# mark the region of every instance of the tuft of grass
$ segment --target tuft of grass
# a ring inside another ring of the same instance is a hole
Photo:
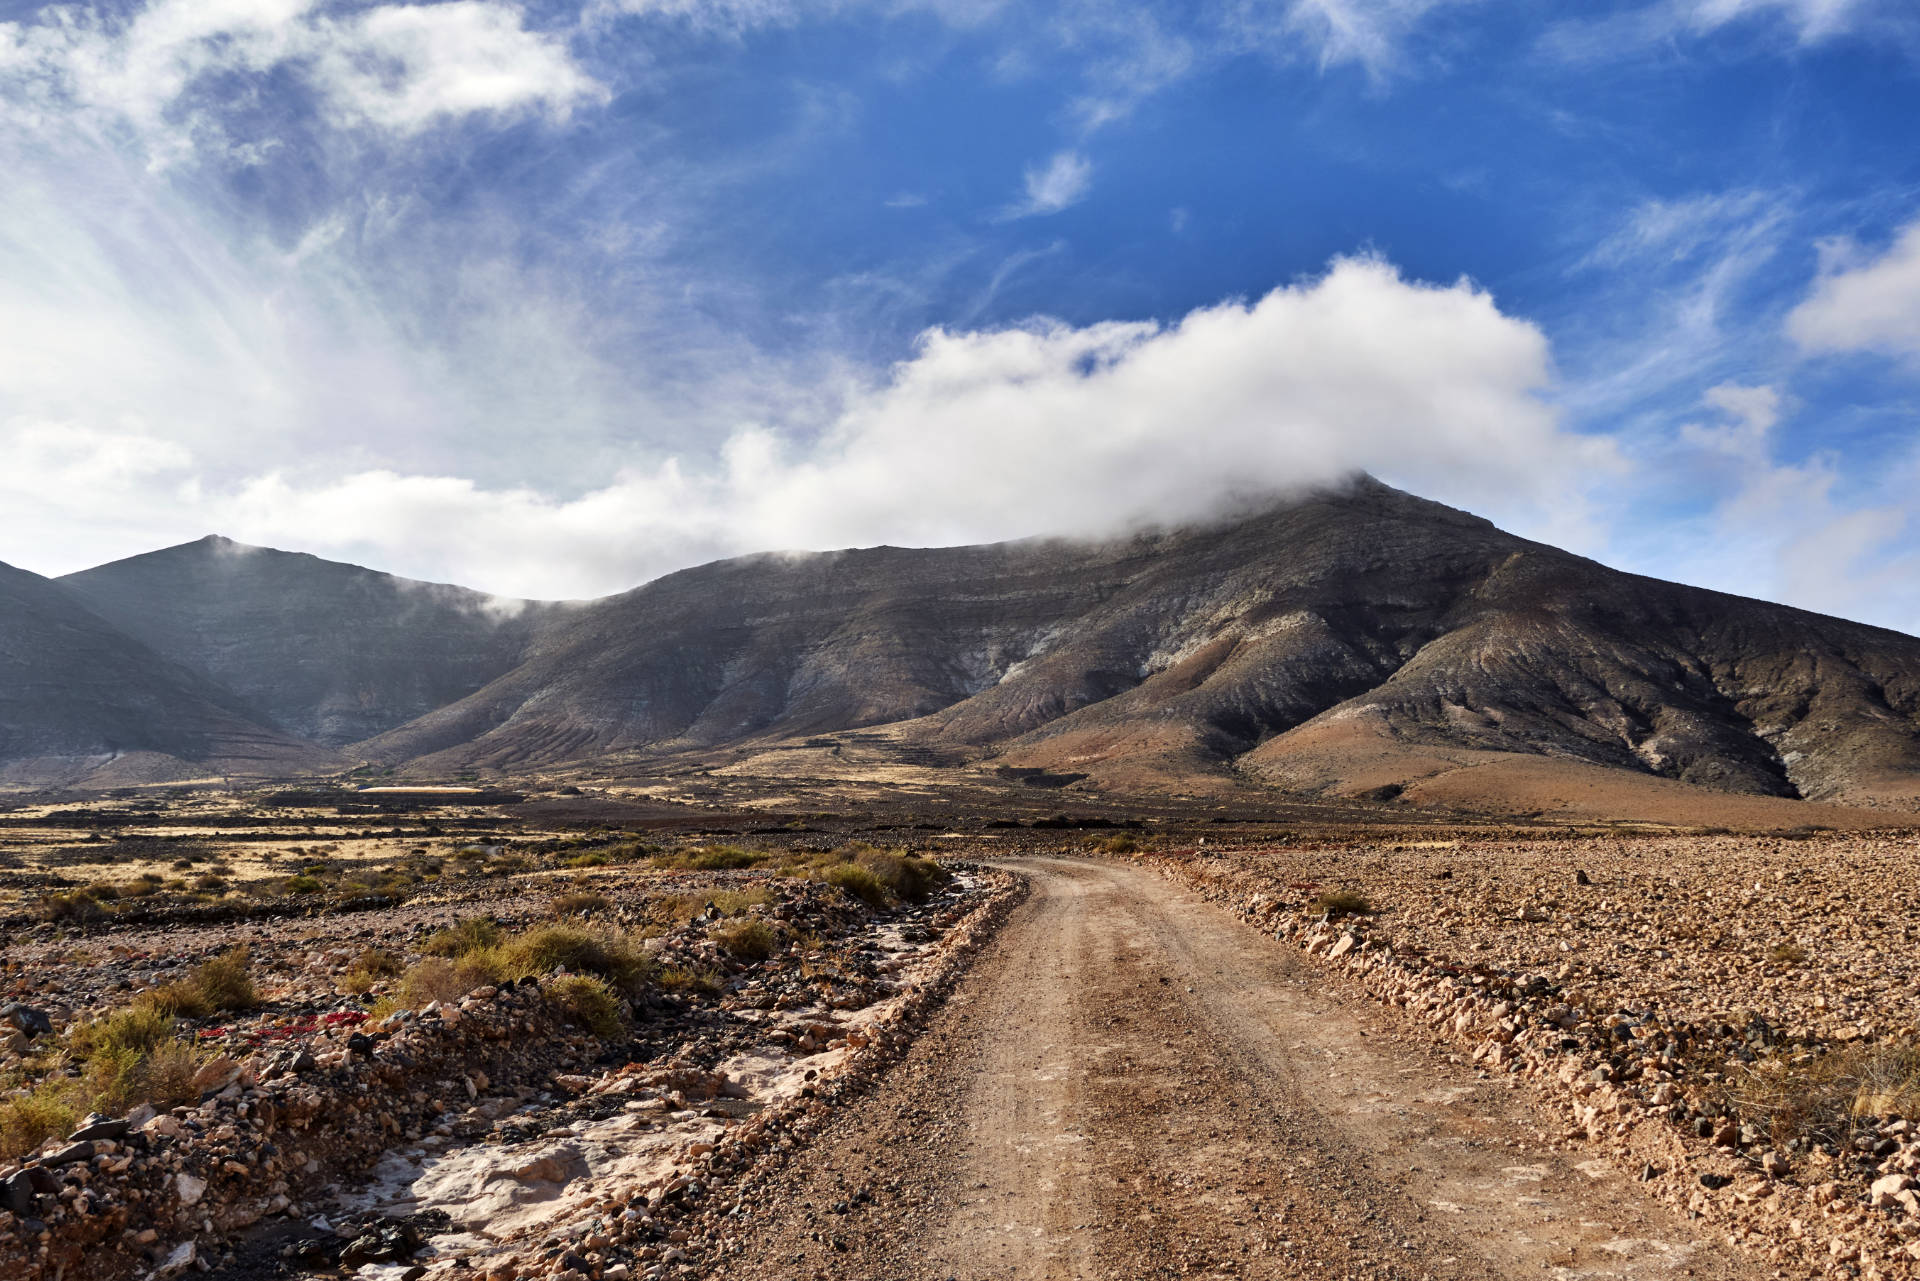
[[[653,867],[677,870],[739,870],[755,867],[771,860],[771,855],[734,846],[719,845],[698,848],[688,851],[676,851],[655,855],[649,861]]]
[[[67,893],[57,893],[44,896],[37,905],[36,914],[41,920],[63,924],[80,924],[100,919],[106,914],[94,891],[84,889]]]
[[[288,878],[284,885],[286,892],[292,894],[319,893],[324,887],[323,883],[312,875],[302,874]]]
[[[145,1005],[165,1017],[203,1017],[213,1013],[251,1009],[259,1000],[248,970],[249,959],[246,947],[242,945],[201,964],[186,979],[154,988],[140,997],[135,1005]]]
[[[771,956],[778,942],[773,930],[765,921],[755,918],[741,918],[717,923],[709,929],[708,936],[732,957],[743,960],[764,960]]]
[[[1802,964],[1808,960],[1808,953],[1804,948],[1790,940],[1784,940],[1773,945],[1765,955],[1768,962],[1782,967]]]
[[[677,967],[666,967],[658,972],[657,981],[662,988],[669,991],[708,996],[718,995],[723,989],[719,976],[710,969],[689,969]]]
[[[588,975],[568,975],[549,984],[545,989],[549,997],[562,1007],[572,1021],[599,1036],[614,1037],[623,1029],[619,1001],[604,980]]]
[[[884,880],[874,870],[856,863],[845,863],[826,868],[819,878],[877,910],[890,905],[892,897]]]
[[[1086,844],[1086,848],[1099,852],[1118,854],[1128,854],[1136,852],[1143,848],[1140,842],[1133,835],[1124,833],[1108,837],[1091,839]]]
[[[1310,903],[1310,911],[1335,917],[1354,915],[1373,915],[1377,910],[1364,895],[1354,891],[1335,890],[1322,893]]]
[[[1909,1037],[1872,1044],[1863,1044],[1763,1059],[1752,1064],[1728,1063],[1723,1088],[1726,1103],[1739,1116],[1760,1126],[1779,1144],[1802,1138],[1841,1146],[1849,1142],[1856,1124],[1867,1118],[1920,1116],[1920,1038]]]
[[[787,864],[780,869],[787,874],[811,877],[836,886],[875,909],[885,908],[896,901],[923,902],[951,878],[951,874],[932,860],[862,844],[856,844]]]
[[[604,911],[611,907],[610,901],[603,895],[593,892],[574,892],[556,896],[549,905],[549,915],[558,918],[584,915],[591,912]]]
[[[431,935],[422,946],[421,951],[428,956],[445,957],[458,957],[498,945],[502,937],[499,927],[488,918],[469,918],[450,928],[438,931]]]

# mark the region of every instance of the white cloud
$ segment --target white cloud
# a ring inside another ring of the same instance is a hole
[[[1242,0],[1230,8],[1227,27],[1235,42],[1286,57],[1305,51],[1325,70],[1343,64],[1357,64],[1378,80],[1404,66],[1407,46],[1416,29],[1433,11],[1474,0],[1286,0],[1285,4],[1264,0]]]
[[[1011,220],[1057,213],[1085,198],[1092,186],[1092,163],[1077,152],[1068,150],[1057,153],[1044,165],[1029,166],[1024,173],[1024,198],[1001,212],[1000,219]]]
[[[318,0],[152,0],[123,20],[85,9],[52,9],[33,23],[0,24],[0,108],[27,121],[89,113],[131,125],[158,161],[170,160],[197,142],[222,141],[220,123],[196,104],[195,90],[218,77],[282,72],[304,80],[339,122],[408,134],[450,117],[537,111],[562,119],[578,105],[604,100],[607,92],[578,66],[560,38],[527,29],[524,10],[511,0],[449,0],[427,4],[378,4],[336,17]]]
[[[1788,316],[1788,333],[1803,349],[1814,352],[1874,351],[1920,360],[1920,222],[1909,223],[1883,255],[1872,259],[1848,243],[1827,245],[1822,271],[1809,296]]]
[[[1842,37],[1886,37],[1909,44],[1920,29],[1908,0],[1658,0],[1595,18],[1572,18],[1552,24],[1542,41],[1543,50],[1562,61],[1591,63],[1638,55],[1647,49],[1679,44],[1751,28],[1785,41],[1791,47],[1806,47]]]
[[[1816,452],[1796,460],[1781,459],[1777,428],[1793,407],[1775,386],[1727,383],[1711,388],[1702,399],[1710,419],[1682,424],[1673,455],[1658,462],[1663,471],[1686,475],[1707,506],[1694,529],[1669,516],[1658,531],[1657,563],[1645,568],[1661,575],[1920,634],[1920,553],[1914,552],[1912,535],[1920,526],[1920,451],[1884,462],[1875,475],[1853,475],[1832,452]]]
[[[1696,30],[1710,31],[1741,20],[1762,17],[1779,17],[1794,26],[1802,40],[1812,42],[1846,31],[1856,22],[1868,16],[1876,6],[1876,0],[1681,0],[1674,6],[1681,18]]]
[[[735,430],[716,459],[688,457],[625,467],[599,487],[572,492],[340,462],[331,472],[278,468],[228,480],[207,477],[189,530],[181,528],[178,468],[153,477],[148,493],[115,499],[122,514],[146,512],[150,545],[216,528],[239,538],[358,559],[418,576],[452,579],[506,594],[560,596],[606,593],[698,560],[770,548],[825,548],[881,542],[938,545],[1047,533],[1113,533],[1137,522],[1202,518],[1233,502],[1366,470],[1548,533],[1580,507],[1585,485],[1619,468],[1609,442],[1567,434],[1543,397],[1552,378],[1546,339],[1467,283],[1439,286],[1409,282],[1377,259],[1343,259],[1319,279],[1195,311],[1177,323],[1034,324],[1008,329],[926,333],[916,353],[878,380],[847,391],[826,432],[815,435],[758,423]],[[87,504],[65,492],[46,492],[15,514],[19,525],[70,526]],[[83,562],[49,552],[28,567],[71,570]],[[0,439],[0,461],[11,461],[17,443]]]

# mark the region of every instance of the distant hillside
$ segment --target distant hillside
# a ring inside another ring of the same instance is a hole
[[[87,775],[137,756],[144,773],[179,773],[184,762],[210,770],[281,774],[307,767],[324,758],[311,747],[249,716],[241,701],[203,677],[164,658],[112,626],[56,582],[0,564],[0,773],[45,778]]]
[[[1750,795],[1907,805],[1920,795],[1920,640],[1880,629],[1629,575],[1505,533],[1480,519],[1365,481],[1229,522],[1098,544],[1040,540],[987,547],[748,557],[681,572],[556,621],[535,639],[523,664],[473,694],[362,745],[378,759],[511,769],[625,751],[710,748],[900,722],[896,738],[971,759],[1084,772],[1113,785],[1153,787],[1222,771],[1311,791],[1398,793],[1435,777],[1512,761],[1560,762]]]
[[[206,539],[51,581],[9,570],[7,707],[0,760],[141,750],[192,761],[238,754],[287,766],[365,759],[429,774],[458,769],[518,770],[686,751],[719,762],[778,746],[789,764],[811,750],[832,770],[834,733],[858,729],[858,752],[936,767],[1033,770],[1120,791],[1161,792],[1250,786],[1475,808],[1702,820],[1694,798],[1738,796],[1763,809],[1795,800],[1920,809],[1920,641],[1898,633],[1627,574],[1503,532],[1484,520],[1364,480],[1226,520],[1108,541],[1035,540],[977,547],[747,556],[676,573],[624,594],[577,606],[511,602],[294,554]]]
[[[559,607],[500,599],[464,588],[419,582],[307,555],[242,545],[223,538],[211,537],[68,575],[59,581],[103,617],[156,651],[223,686],[263,719],[320,744],[341,745],[376,735],[471,693],[518,665],[541,622]]]

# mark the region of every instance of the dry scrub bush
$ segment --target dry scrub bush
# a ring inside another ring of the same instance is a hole
[[[1136,852],[1143,848],[1142,844],[1129,833],[1107,837],[1090,839],[1086,844],[1086,848],[1099,852],[1115,854],[1128,854]]]
[[[741,918],[718,923],[708,930],[708,937],[730,955],[741,960],[764,960],[773,954],[777,941],[774,932],[766,922],[755,918]]]
[[[589,975],[568,975],[552,982],[547,988],[548,995],[565,1010],[572,1021],[601,1037],[612,1037],[620,1033],[623,1027],[618,999],[603,980]]]
[[[952,876],[932,860],[857,843],[825,854],[816,854],[781,867],[784,874],[806,876],[832,884],[878,910],[898,901],[923,902]]]
[[[79,924],[100,919],[106,914],[93,890],[84,889],[68,893],[47,895],[37,903],[36,914],[44,921],[63,924]]]
[[[612,905],[604,895],[592,892],[574,892],[556,896],[549,904],[549,915],[558,918],[586,915],[591,912],[608,910]]]
[[[730,846],[720,845],[659,854],[648,860],[652,866],[665,869],[710,871],[717,870],[737,870],[755,867],[770,860],[771,854]]]
[[[140,997],[136,1004],[145,1004],[160,1014],[169,1017],[203,1017],[213,1013],[247,1010],[257,1004],[258,995],[248,971],[249,953],[243,944],[200,965],[186,979],[152,989]]]
[[[48,1139],[70,1132],[80,1116],[91,1111],[119,1114],[146,1102],[163,1109],[193,1100],[192,1081],[204,1057],[190,1045],[174,1039],[174,1020],[145,1001],[74,1029],[64,1052],[44,1081],[0,1104],[0,1161],[27,1155]],[[79,1069],[79,1077],[71,1077],[63,1070],[68,1064]]]
[[[337,985],[340,992],[347,995],[365,995],[379,981],[399,976],[405,968],[399,958],[378,948],[369,948],[364,951],[347,970]]]
[[[1858,1120],[1880,1117],[1920,1118],[1920,1038],[1908,1037],[1874,1044],[1863,1044],[1765,1059],[1752,1064],[1728,1063],[1724,1091],[1726,1104],[1734,1114],[1761,1127],[1778,1144],[1801,1138],[1828,1144],[1845,1144]]]
[[[1321,893],[1309,906],[1309,910],[1314,913],[1337,917],[1349,915],[1372,915],[1377,911],[1364,895],[1353,891],[1338,890]]]
[[[1781,941],[1770,948],[1766,957],[1767,961],[1776,965],[1788,966],[1801,964],[1808,960],[1808,953],[1804,948],[1791,941]]]
[[[452,927],[435,932],[423,944],[421,951],[427,956],[450,957],[460,956],[498,944],[502,936],[499,927],[491,920],[484,918],[469,918]]]

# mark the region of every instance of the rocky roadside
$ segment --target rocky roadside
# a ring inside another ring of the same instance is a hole
[[[176,1277],[189,1271],[239,1277],[339,1269],[395,1278],[434,1274],[606,1281],[687,1273],[725,1244],[725,1190],[809,1134],[836,1098],[895,1054],[1021,891],[1011,877],[965,869],[925,904],[875,912],[828,885],[761,877],[767,900],[748,909],[797,942],[756,963],[729,958],[710,939],[708,913],[646,943],[655,964],[717,977],[712,990],[636,997],[618,1030],[586,1026],[550,981],[489,984],[377,1018],[326,986],[346,964],[347,948],[309,950],[307,964],[284,963],[266,1009],[216,1029],[223,1052],[200,1064],[196,1104],[94,1119],[0,1172],[0,1276],[75,1281]],[[612,918],[645,918],[647,905],[602,886]],[[682,899],[690,882],[737,885],[750,877],[731,873],[672,878]]]
[[[1421,1026],[1438,1046],[1535,1092],[1568,1120],[1567,1140],[1597,1149],[1664,1200],[1725,1230],[1727,1243],[1810,1275],[1859,1276],[1875,1281],[1920,1277],[1920,1125],[1912,1114],[1920,1079],[1892,1080],[1878,1097],[1849,1090],[1837,1132],[1813,1125],[1812,1103],[1791,1093],[1820,1089],[1822,1063],[1870,1061],[1879,1046],[1895,1059],[1912,1043],[1914,1005],[1881,1004],[1871,1025],[1851,1016],[1857,992],[1903,991],[1913,980],[1911,949],[1878,953],[1860,938],[1858,902],[1833,903],[1825,887],[1859,862],[1811,848],[1759,870],[1697,843],[1691,846],[1576,847],[1545,850],[1419,849],[1389,860],[1376,850],[1186,850],[1135,856],[1339,973]],[[1799,936],[1828,943],[1827,975],[1802,1004],[1783,999],[1779,976],[1736,950],[1702,947],[1696,939],[1752,936],[1755,953]],[[1881,932],[1899,936],[1911,926],[1909,888],[1898,875],[1877,885]],[[1631,963],[1634,940],[1714,976],[1696,987]],[[1568,926],[1576,898],[1613,930],[1606,938]]]

